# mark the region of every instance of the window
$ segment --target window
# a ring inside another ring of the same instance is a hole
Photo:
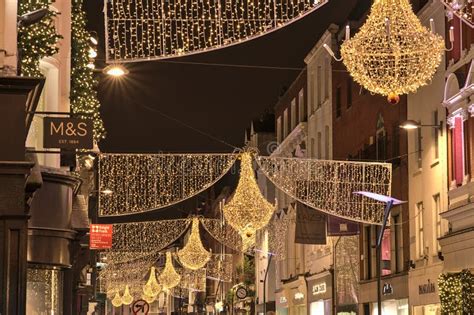
[[[317,136],[318,146],[317,158],[320,159],[322,158],[322,136],[321,132],[318,132]]]
[[[330,133],[329,126],[325,126],[325,157],[326,159],[330,159]]]
[[[299,118],[299,122],[305,121],[306,119],[306,114],[304,98],[304,89],[300,90],[298,97]]]
[[[350,108],[352,105],[352,78],[349,76],[347,79],[347,108]]]
[[[432,128],[434,144],[434,157],[435,159],[439,159],[439,129],[437,128]],[[435,126],[439,124],[438,117],[438,112],[436,109],[433,113],[433,125]]]
[[[391,268],[391,257],[392,253],[391,246],[391,230],[389,229],[385,229],[383,234],[381,247],[382,265],[382,275],[389,275],[392,273]],[[378,228],[378,232],[377,235],[379,234],[380,228]]]
[[[376,137],[376,150],[377,154],[376,159],[382,161],[387,159],[386,156],[386,143],[387,141],[386,132],[383,126],[382,127],[382,128],[377,130]]]
[[[455,116],[454,119],[454,127],[452,130],[453,159],[453,171],[454,179],[457,185],[462,185],[464,179],[465,169],[464,160],[465,162],[464,153],[464,125],[462,116]]]
[[[325,99],[328,99],[330,94],[330,72],[331,68],[330,60],[329,58],[325,58],[325,64],[324,68],[325,72],[324,79],[325,95]]]
[[[313,138],[311,138],[311,148],[310,150],[311,154],[311,158],[314,158],[315,156],[315,139]]]
[[[421,258],[425,256],[425,250],[424,229],[424,222],[423,217],[424,215],[423,202],[419,202],[416,206],[417,214],[416,213],[417,231],[417,254],[419,258]]]
[[[291,130],[293,130],[296,126],[297,122],[296,107],[296,99],[293,99],[291,103]]]
[[[401,220],[401,214],[397,214],[392,217],[393,222],[392,229],[393,227],[394,241],[393,239],[394,245],[392,251],[394,259],[395,259],[395,267],[396,272],[402,272],[404,267],[403,264],[403,231],[402,227],[403,227]]]
[[[416,131],[415,147],[415,151],[417,155],[417,165],[418,169],[421,169],[422,167],[422,128],[418,128]]]
[[[336,116],[337,118],[341,117],[341,88],[340,86],[336,88]]]
[[[442,219],[440,215],[441,211],[440,210],[441,205],[440,204],[440,195],[439,193],[433,196],[433,204],[434,210],[433,208],[433,213],[435,217],[435,228],[436,226],[435,241],[437,251],[441,251],[441,248],[438,239],[443,236],[442,223]]]
[[[372,226],[365,226],[364,229],[364,237],[365,235],[364,242],[365,247],[364,252],[364,260],[366,268],[365,279],[367,280],[372,278],[373,276],[372,271],[373,273],[372,262],[373,264],[372,256],[373,252],[372,243]]]
[[[309,97],[308,112],[312,114],[315,110],[316,99],[315,98],[315,88],[316,86],[314,72],[311,72],[310,77],[310,82],[309,84],[310,88],[309,93],[310,93]]]
[[[289,124],[288,117],[288,109],[285,109],[283,119],[283,138],[286,138],[288,135],[289,130],[288,129],[288,122]]]
[[[281,116],[277,118],[277,142],[280,143],[282,142],[282,121]]]
[[[322,67],[319,65],[317,68],[317,97],[318,101],[317,104],[317,108],[320,108],[322,104],[323,100],[322,81]]]

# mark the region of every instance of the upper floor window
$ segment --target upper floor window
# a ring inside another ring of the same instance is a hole
[[[311,72],[310,74],[309,87],[310,85],[309,93],[309,97],[308,112],[312,114],[315,111],[316,107],[316,85],[314,72]]]
[[[317,154],[317,158],[320,159],[322,158],[322,136],[321,132],[318,132],[317,137],[318,145]]]
[[[311,156],[311,158],[314,158],[316,156],[315,151],[315,139],[313,138],[312,137],[310,142],[311,146],[310,150]]]
[[[330,159],[330,131],[329,126],[326,125],[325,128],[325,157],[326,159]]]
[[[306,119],[306,113],[304,95],[304,89],[302,89],[299,91],[298,98],[298,104],[299,122],[305,121]]]
[[[379,160],[386,160],[387,147],[386,146],[387,140],[385,126],[383,117],[380,113],[379,115],[376,128],[377,128],[376,135],[376,155],[377,153],[376,159]]]
[[[341,88],[339,85],[336,89],[336,101],[335,99],[336,105],[336,116],[337,118],[341,117],[342,112],[341,95]]]
[[[440,195],[439,193],[433,196],[433,214],[435,217],[435,228],[436,226],[435,241],[437,251],[441,251],[441,247],[439,243],[438,239],[444,235],[444,232],[442,226],[442,219],[440,214],[441,212]]]
[[[346,82],[347,89],[346,94],[347,92],[347,108],[350,108],[352,105],[352,77],[349,76],[347,79],[347,84]]]
[[[277,118],[277,128],[276,126],[277,130],[276,130],[277,132],[277,142],[280,143],[282,142],[282,120],[281,116]]]
[[[293,130],[296,126],[297,122],[296,105],[296,99],[293,99],[291,103],[291,130]]]
[[[288,127],[289,127],[288,114],[288,109],[285,109],[283,119],[283,137],[285,138],[287,137],[289,132]]]
[[[330,75],[331,67],[330,60],[327,56],[324,61],[324,83],[325,99],[328,99],[330,94]]]
[[[417,240],[416,238],[417,248],[417,256],[420,258],[424,257],[426,252],[425,245],[424,224],[424,209],[423,202],[420,202],[416,204],[416,212],[417,210],[416,218]]]
[[[434,149],[434,159],[439,159],[439,129],[437,128],[432,128],[433,135]],[[433,123],[431,123],[435,126],[439,124],[438,117],[438,110],[435,110],[433,113]]]
[[[322,80],[322,69],[321,65],[318,65],[317,70],[317,79],[316,77],[317,83],[316,81],[317,87],[317,108],[320,108],[324,100],[323,98],[324,98],[322,87],[323,87]]]
[[[465,171],[465,159],[464,154],[465,154],[464,131],[464,126],[463,117],[460,115],[454,117],[454,128],[452,128],[452,135],[453,169],[453,175],[456,185],[462,185],[463,183]]]
[[[392,273],[391,268],[392,249],[391,248],[391,230],[389,229],[385,229],[383,234],[381,247],[382,265],[382,275],[388,275]]]

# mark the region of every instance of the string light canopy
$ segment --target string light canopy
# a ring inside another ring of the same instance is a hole
[[[209,188],[226,174],[237,158],[237,154],[100,154],[99,159],[99,191],[112,191],[108,194],[99,194],[99,216],[119,216],[155,210],[172,205],[192,197]]]
[[[263,0],[259,1],[217,0],[170,0],[166,1],[158,0],[115,0],[105,2],[105,20],[107,32],[106,46],[106,56],[107,62],[134,62],[169,58],[204,52],[229,46],[253,39],[279,29],[303,17],[324,5],[329,0]]]
[[[252,238],[256,231],[266,226],[273,215],[274,210],[274,206],[266,200],[261,193],[255,178],[252,162],[253,154],[249,150],[240,154],[240,178],[235,192],[230,202],[224,205],[223,210],[225,220],[236,230],[242,235],[243,240],[247,240]],[[248,245],[246,241],[244,244]]]
[[[166,261],[165,266],[159,277],[159,282],[162,284],[163,288],[167,289],[168,290],[173,288],[179,284],[181,279],[181,277],[176,271],[173,265],[171,252],[167,252],[166,255]]]
[[[179,261],[184,267],[193,270],[201,269],[205,266],[211,257],[211,253],[206,250],[203,246],[200,236],[199,229],[199,218],[193,218],[191,232],[189,237],[184,248],[178,251],[177,256],[178,254]]]
[[[445,47],[443,38],[423,26],[413,11],[408,0],[375,0],[372,6],[371,11],[365,23],[353,38],[349,38],[349,31],[346,32],[346,38],[341,47],[342,61],[355,81],[371,92],[387,96],[390,103],[398,103],[400,95],[414,92],[419,88],[429,83],[441,61]],[[333,57],[334,55],[329,46],[325,46]]]
[[[147,282],[143,287],[143,290],[144,294],[148,296],[153,297],[157,296],[161,291],[161,286],[158,282],[156,278],[155,267],[151,267],[150,270],[150,274],[149,278]]]
[[[291,197],[313,208],[329,214],[354,221],[370,224],[381,224],[383,216],[384,203],[371,200],[366,197],[354,194],[355,191],[366,190],[379,194],[390,195],[392,175],[392,168],[390,163],[374,163],[304,159],[265,157],[259,156],[257,161],[263,173],[281,190]]]
[[[471,0],[442,0],[443,4],[447,7],[449,13],[455,15],[468,25],[469,27],[474,28],[474,19],[473,15],[474,9],[474,2]]]

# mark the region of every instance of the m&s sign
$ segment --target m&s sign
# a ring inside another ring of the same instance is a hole
[[[92,120],[81,119],[77,118],[68,118],[44,117],[44,148],[53,148],[76,149],[93,149],[93,137]]]

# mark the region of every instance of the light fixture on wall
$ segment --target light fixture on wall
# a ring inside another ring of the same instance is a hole
[[[407,130],[411,130],[418,129],[424,127],[429,127],[439,129],[441,136],[443,132],[443,128],[444,124],[443,121],[440,121],[438,125],[429,125],[421,124],[421,123],[414,120],[407,120],[400,124],[400,128]]]

